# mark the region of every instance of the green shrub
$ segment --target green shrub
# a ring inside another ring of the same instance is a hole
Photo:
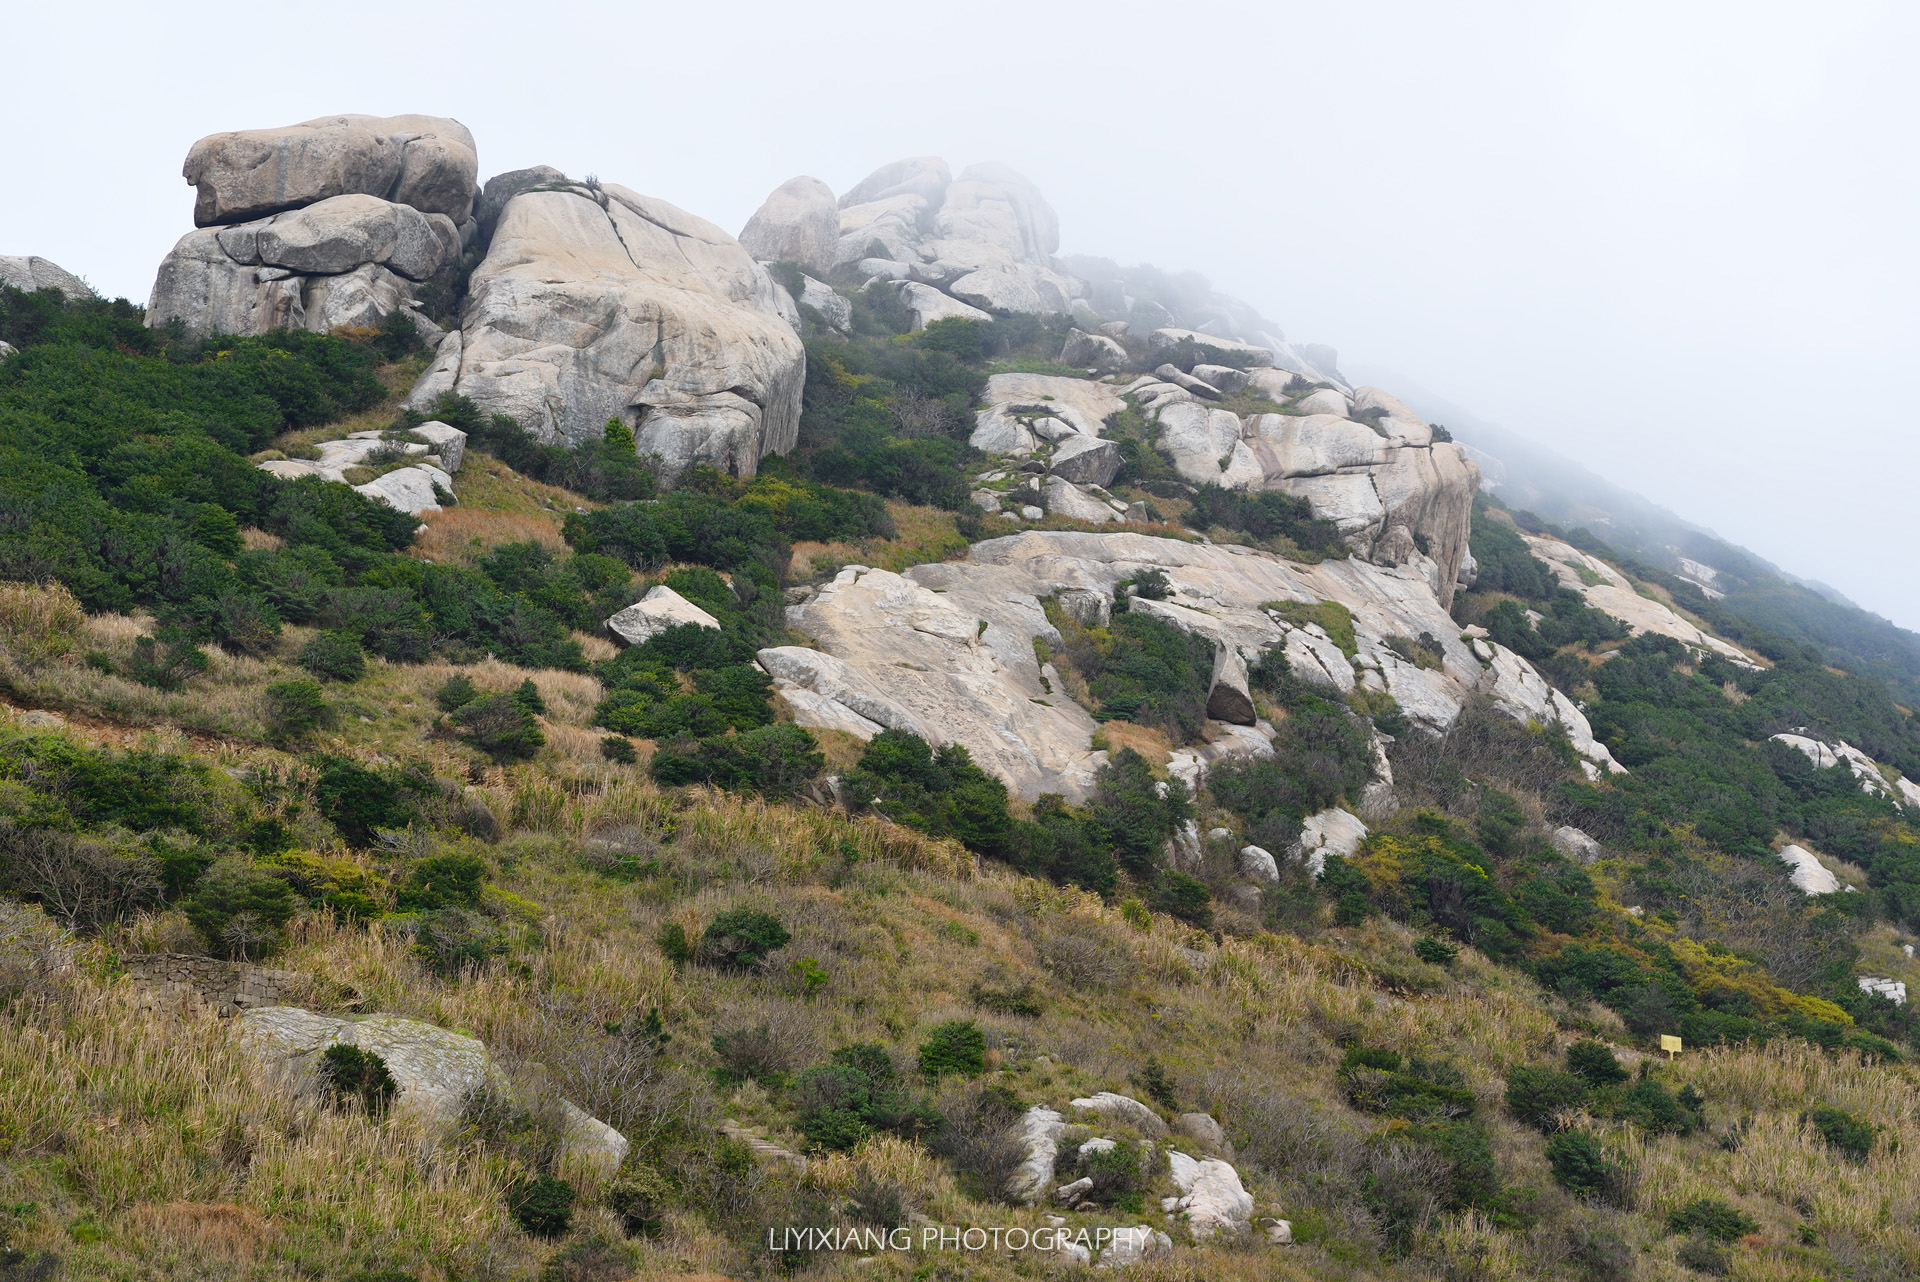
[[[318,682],[310,678],[297,678],[268,685],[265,691],[269,729],[276,738],[288,741],[303,739],[321,727],[331,723],[334,714]]]
[[[785,1085],[792,1062],[785,1045],[774,1036],[770,1025],[764,1022],[756,1026],[715,1034],[710,1044],[721,1062],[714,1075],[721,1085],[732,1086],[751,1080],[776,1089]]]
[[[1424,936],[1416,940],[1413,947],[1416,955],[1422,961],[1441,966],[1451,965],[1458,957],[1458,947],[1446,941],[1432,936]]]
[[[721,913],[705,928],[697,955],[702,962],[724,968],[751,968],[761,965],[768,954],[786,945],[792,936],[774,915],[756,909],[736,908]]]
[[[1550,1068],[1521,1066],[1509,1071],[1505,1096],[1507,1108],[1517,1121],[1548,1133],[1557,1127],[1557,1115],[1586,1103],[1587,1093],[1585,1085],[1580,1078]]]
[[[330,631],[317,634],[300,651],[298,662],[318,679],[349,683],[360,680],[365,675],[365,659],[357,635],[346,631]]]
[[[1148,897],[1151,907],[1202,929],[1210,928],[1212,924],[1211,895],[1206,883],[1189,874],[1169,869],[1160,872]]]
[[[599,741],[599,750],[604,759],[617,764],[634,764],[637,760],[637,753],[631,741],[623,736],[606,736]]]
[[[1140,1070],[1132,1079],[1152,1101],[1168,1112],[1177,1112],[1179,1105],[1173,1080],[1157,1057],[1149,1056]]]
[[[632,1277],[640,1261],[639,1251],[635,1246],[595,1234],[568,1243],[548,1260],[539,1274],[539,1282],[623,1282]]]
[[[1193,815],[1189,791],[1181,780],[1156,781],[1145,758],[1129,747],[1114,755],[1096,774],[1089,809],[1093,821],[1102,829],[1120,866],[1142,880],[1153,878],[1164,861],[1165,842]]]
[[[542,1175],[535,1178],[523,1178],[506,1189],[506,1202],[513,1217],[522,1230],[536,1237],[553,1238],[564,1235],[572,1225],[572,1206],[577,1194],[570,1183],[549,1175]]]
[[[693,958],[694,950],[684,928],[679,922],[670,921],[662,924],[656,934],[655,941],[665,958],[676,965],[684,964]]]
[[[350,758],[321,754],[310,761],[319,770],[313,792],[319,809],[349,843],[360,848],[373,843],[379,830],[407,828],[419,817],[417,797],[431,783],[417,775],[390,770],[369,770]]]
[[[398,912],[427,912],[446,907],[473,908],[478,904],[487,871],[486,863],[477,856],[448,853],[427,856],[416,861],[407,871],[396,893],[395,905]]]
[[[1571,1044],[1567,1052],[1567,1065],[1570,1072],[1591,1087],[1598,1088],[1627,1080],[1629,1073],[1619,1062],[1610,1047],[1596,1040],[1584,1039]]]
[[[1557,1183],[1578,1196],[1598,1196],[1608,1189],[1613,1177],[1613,1168],[1606,1160],[1599,1140],[1588,1132],[1564,1131],[1549,1138],[1545,1154]]]
[[[1726,1249],[1704,1232],[1696,1231],[1675,1249],[1676,1262],[1693,1271],[1714,1276],[1724,1276],[1730,1271],[1731,1261]]]
[[[936,1025],[919,1047],[918,1062],[920,1072],[927,1077],[936,1078],[949,1075],[975,1076],[984,1070],[986,1045],[984,1034],[972,1021],[954,1020]]]
[[[1115,1142],[1110,1148],[1095,1148],[1078,1161],[1077,1174],[1094,1181],[1084,1196],[1097,1204],[1137,1215],[1142,1209],[1143,1184],[1140,1149],[1132,1142]]]
[[[478,698],[478,692],[470,678],[463,674],[456,673],[448,678],[438,689],[435,694],[436,703],[445,712],[451,713]]]
[[[334,1044],[321,1054],[319,1071],[322,1083],[337,1101],[356,1100],[370,1114],[383,1114],[397,1093],[398,1088],[381,1055],[346,1044]]]
[[[477,697],[452,713],[450,719],[463,737],[476,748],[499,760],[530,759],[547,741],[523,701],[515,694],[500,693]]]
[[[843,790],[851,805],[872,809],[895,821],[939,837],[952,837],[976,851],[997,856],[1006,853],[1013,830],[1005,784],[973,763],[966,746],[952,742],[935,750],[916,734],[888,729],[872,738],[855,769],[844,776]]]
[[[670,1182],[652,1166],[639,1164],[626,1167],[609,1184],[606,1191],[607,1206],[621,1217],[626,1232],[633,1237],[656,1237],[661,1230],[666,1210],[673,1200],[674,1191]]]
[[[210,949],[244,959],[265,955],[274,949],[280,928],[293,916],[298,905],[286,880],[236,858],[217,862],[198,882],[193,894],[181,904],[187,919],[198,930]]]
[[[1871,1152],[1877,1130],[1874,1125],[1844,1110],[1821,1104],[1802,1114],[1802,1121],[1811,1123],[1830,1146],[1854,1163],[1864,1163]]]
[[[415,950],[440,976],[455,977],[505,951],[505,942],[497,926],[488,918],[469,909],[455,906],[444,906],[424,912],[417,920]]]
[[[1758,1224],[1749,1216],[1721,1200],[1701,1197],[1670,1213],[1667,1218],[1668,1230],[1674,1233],[1690,1233],[1699,1231],[1716,1240],[1730,1242],[1758,1231]]]

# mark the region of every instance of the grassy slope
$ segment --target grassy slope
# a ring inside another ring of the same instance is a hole
[[[593,678],[488,663],[470,671],[485,689],[507,689],[531,675],[547,700],[550,746],[534,764],[504,771],[429,733],[432,691],[452,669],[372,662],[326,747],[370,760],[427,759],[440,774],[472,777],[505,829],[498,846],[482,846],[515,936],[511,953],[456,981],[433,974],[395,935],[303,918],[278,963],[311,977],[306,1004],[409,1014],[482,1035],[516,1075],[551,1070],[576,1098],[642,1141],[668,1117],[733,1118],[797,1147],[791,1101],[780,1091],[713,1084],[713,1035],[766,1023],[795,1069],[852,1040],[879,1040],[904,1058],[936,1022],[978,1018],[996,1053],[992,1076],[1030,1103],[1122,1089],[1153,1054],[1171,1071],[1182,1107],[1210,1109],[1228,1125],[1259,1214],[1292,1218],[1300,1246],[1219,1243],[1135,1275],[1172,1278],[1580,1276],[1569,1244],[1598,1226],[1620,1235],[1643,1277],[1683,1277],[1663,1215],[1697,1196],[1726,1197],[1762,1226],[1734,1255],[1735,1277],[1894,1276],[1920,1268],[1913,1227],[1920,1212],[1920,1098],[1912,1073],[1792,1044],[1692,1053],[1655,1074],[1706,1094],[1711,1133],[1680,1139],[1609,1130],[1607,1143],[1639,1172],[1631,1209],[1580,1206],[1553,1188],[1538,1135],[1507,1120],[1498,1102],[1508,1067],[1547,1058],[1574,1035],[1621,1031],[1604,1008],[1572,1007],[1470,951],[1445,971],[1415,959],[1407,930],[1377,917],[1356,928],[1213,938],[1164,917],[1141,919],[1093,897],[1016,877],[905,830],[698,791],[664,792],[595,751]],[[14,1248],[60,1254],[70,1277],[331,1277],[396,1266],[424,1279],[534,1276],[555,1249],[515,1229],[499,1196],[517,1169],[510,1147],[419,1137],[403,1125],[315,1107],[239,1052],[233,1025],[188,1012],[145,1010],[116,972],[112,950],[177,946],[186,926],[172,913],[135,922],[111,941],[53,942],[24,950],[58,962],[24,984],[0,1035],[0,1228]],[[1454,1058],[1476,1094],[1505,1182],[1543,1189],[1539,1227],[1502,1233],[1471,1214],[1432,1221],[1409,1261],[1383,1260],[1379,1235],[1355,1198],[1355,1173],[1395,1126],[1346,1107],[1336,1075],[1341,1043],[1354,1040]],[[950,1170],[917,1147],[889,1138],[814,1164],[804,1182],[764,1165],[715,1203],[689,1198],[633,1260],[637,1277],[749,1276],[769,1266],[749,1243],[760,1222],[877,1179],[898,1185],[910,1209],[945,1223],[1039,1224],[1039,1213],[973,1202]],[[64,658],[28,667],[9,651],[0,661],[14,703],[61,708],[86,742],[189,751],[231,768],[294,763],[263,741],[261,690],[295,671],[287,659],[224,659],[187,694],[163,695]],[[588,504],[475,456],[463,481],[463,506],[431,520],[420,554],[467,562],[498,541],[555,537],[563,513]],[[740,975],[669,965],[652,941],[667,919],[696,930],[725,906],[771,908],[795,934],[767,971]],[[598,1053],[601,1024],[658,1008],[673,1036],[664,1066],[644,1090],[611,1092]],[[1047,1271],[1035,1258],[890,1258],[862,1267],[849,1255],[814,1259],[808,1277],[1030,1277]],[[1799,1118],[1812,1101],[1848,1107],[1887,1128],[1866,1165],[1842,1163]],[[852,548],[873,565],[949,545],[939,518],[896,510],[901,548]],[[1036,1019],[977,1010],[972,987],[1032,983],[1044,1010]],[[91,618],[85,646],[125,656],[144,619]],[[587,1191],[574,1236],[621,1233],[577,1171]],[[653,870],[631,881],[594,872],[610,844]],[[828,977],[815,993],[784,963],[811,956]]]

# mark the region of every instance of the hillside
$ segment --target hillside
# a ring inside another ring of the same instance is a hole
[[[1032,183],[1002,166],[895,161],[840,196],[809,177],[779,187],[737,238],[656,197],[539,167],[480,181],[473,135],[436,117],[344,117],[202,140],[189,155],[198,223],[162,265],[148,307],[97,299],[48,264],[0,302],[0,1279],[1020,1279],[1107,1266],[1147,1279],[1905,1278],[1920,1269],[1920,1031],[1906,994],[1920,979],[1920,730],[1879,673],[1849,667],[1676,578],[1648,549],[1508,504],[1448,432],[1197,278],[1058,254],[1058,222]]]

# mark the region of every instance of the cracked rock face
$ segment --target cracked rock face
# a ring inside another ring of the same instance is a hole
[[[195,223],[202,227],[239,222],[348,194],[375,196],[464,223],[470,214],[478,172],[477,150],[471,133],[456,120],[422,115],[383,117],[344,115],[313,120],[286,127],[215,134],[198,141],[189,152],[182,173],[196,189]]]
[[[763,456],[792,449],[798,428],[805,351],[780,309],[780,289],[731,235],[671,205],[615,185],[523,191],[505,203],[486,257],[472,278],[454,387],[490,413],[506,413],[542,441],[570,444],[599,437],[612,417],[632,424],[640,453],[658,453],[672,471],[697,462],[750,477]]]
[[[43,289],[58,289],[67,299],[75,301],[96,296],[93,290],[78,277],[45,258],[28,255],[0,255],[0,283],[30,293]]]

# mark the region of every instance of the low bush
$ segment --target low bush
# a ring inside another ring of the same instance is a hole
[[[347,631],[330,631],[317,634],[300,651],[298,662],[318,679],[348,683],[358,681],[364,676],[366,668],[364,655],[357,636]]]
[[[571,1228],[576,1191],[570,1183],[549,1174],[517,1181],[506,1189],[506,1202],[515,1222],[526,1232],[536,1237],[553,1238],[562,1236]]]
[[[383,1058],[378,1054],[345,1044],[337,1044],[327,1047],[320,1057],[319,1074],[323,1085],[337,1102],[355,1101],[370,1114],[382,1114],[397,1094],[398,1087]]]
[[[1874,1125],[1842,1109],[1820,1104],[1802,1115],[1803,1121],[1811,1124],[1832,1148],[1854,1163],[1864,1163],[1871,1153],[1877,1129]]]
[[[918,1064],[921,1073],[931,1079],[950,1075],[975,1076],[985,1070],[985,1034],[971,1021],[955,1020],[936,1025],[919,1047]]]
[[[749,908],[734,908],[721,913],[704,929],[697,958],[704,963],[722,968],[747,969],[762,965],[768,954],[786,945],[792,937],[776,917],[763,911]]]
[[[474,747],[499,761],[530,759],[546,742],[545,735],[538,727],[525,701],[516,694],[499,693],[477,697],[458,708],[448,717],[460,736]]]
[[[1551,1137],[1546,1146],[1545,1154],[1557,1183],[1577,1196],[1600,1196],[1608,1190],[1613,1177],[1613,1166],[1607,1161],[1598,1137],[1583,1131],[1563,1131]]]
[[[245,960],[270,954],[278,944],[280,928],[293,917],[298,905],[286,880],[236,857],[218,861],[198,882],[194,893],[181,904],[189,922],[199,931],[210,950]]]
[[[1519,1066],[1508,1073],[1505,1097],[1508,1110],[1515,1119],[1540,1131],[1550,1133],[1559,1128],[1561,1114],[1584,1105],[1587,1099],[1586,1085],[1578,1076],[1543,1067]]]
[[[320,728],[332,723],[335,714],[325,697],[320,683],[310,678],[297,678],[268,685],[265,690],[268,726],[274,737],[284,741],[296,741],[304,739]]]
[[[1758,1224],[1743,1212],[1721,1200],[1701,1197],[1670,1213],[1667,1218],[1667,1228],[1674,1233],[1700,1232],[1718,1241],[1730,1242],[1758,1231]]]
[[[1602,1087],[1628,1080],[1629,1074],[1619,1062],[1610,1047],[1593,1039],[1582,1039],[1569,1046],[1566,1057],[1568,1070],[1591,1087]]]

